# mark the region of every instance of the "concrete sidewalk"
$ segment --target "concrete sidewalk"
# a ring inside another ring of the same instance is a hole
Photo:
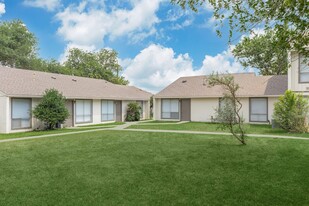
[[[49,137],[63,136],[75,134],[89,133],[93,132],[102,131],[124,131],[141,132],[162,133],[171,133],[186,134],[190,134],[211,135],[221,135],[228,136],[232,135],[230,133],[220,132],[208,132],[198,131],[176,130],[163,130],[141,129],[125,129],[133,125],[138,124],[138,122],[126,122],[125,124],[117,126],[113,128],[104,128],[92,129],[80,131],[69,132],[65,133],[51,134],[46,135],[34,136],[16,138],[6,139],[0,140],[0,143],[18,141],[26,140],[31,139],[37,139]],[[309,138],[301,137],[289,136],[273,135],[251,134],[247,134],[248,137],[264,138],[281,139],[290,139],[301,140],[305,140],[309,141]]]
[[[222,135],[229,136],[233,135],[231,133],[219,132],[210,132],[196,131],[178,130],[161,130],[143,129],[125,129],[125,131],[145,132],[162,133],[170,133],[189,134],[193,134],[212,135]],[[309,141],[309,138],[303,137],[288,136],[276,135],[271,135],[253,134],[248,134],[245,136],[250,137],[266,138],[281,139],[288,139],[305,140]],[[116,128],[112,129],[115,130],[119,130]],[[111,129],[106,129],[109,130]]]

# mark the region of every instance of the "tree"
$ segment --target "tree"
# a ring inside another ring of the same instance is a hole
[[[141,113],[141,108],[139,104],[135,102],[132,102],[128,104],[127,112],[126,117],[126,121],[139,121],[141,116],[140,111]]]
[[[278,45],[286,50],[284,51],[295,50],[302,52],[305,56],[309,57],[309,51],[305,49],[309,44],[309,33],[308,35],[309,27],[308,19],[309,7],[308,0],[248,0],[244,1],[238,0],[207,0],[207,1],[213,8],[213,17],[218,20],[218,25],[222,26],[225,20],[228,21],[230,37],[230,42],[234,41],[233,40],[234,33],[245,33],[254,31],[255,28],[263,29],[266,31],[272,30],[276,33]],[[178,4],[183,8],[189,7],[194,11],[198,11],[200,5],[206,4],[206,0],[175,0],[171,0],[172,3]],[[221,35],[220,29],[217,32],[220,37]]]
[[[301,94],[297,94],[292,91],[288,90],[287,90],[284,95],[280,97],[278,102],[275,103],[275,105],[273,117],[276,123],[277,122],[280,126],[280,127],[287,131],[292,132],[307,132],[308,130],[308,113],[309,111],[308,100],[304,98]]]
[[[34,108],[33,113],[34,117],[40,120],[46,124],[47,125],[47,129],[53,129],[55,128],[57,124],[61,124],[65,122],[65,121],[69,116],[69,112],[65,105],[66,99],[63,95],[56,90],[54,89],[50,89],[46,90],[42,99],[40,103]]]
[[[67,61],[66,60],[65,65],[71,73],[77,76],[80,76],[100,79],[104,79],[113,83],[126,85],[129,82],[119,75],[122,69],[118,62],[117,57],[117,52],[113,50],[102,49],[98,52],[87,52],[79,49],[75,48],[70,50]]]
[[[241,64],[243,66],[246,68],[250,67],[259,69],[259,73],[262,75],[277,75],[286,74],[288,69],[288,53],[286,49],[278,42],[278,38],[276,33],[272,30],[271,30],[264,34],[256,35],[252,38],[248,37],[244,37],[236,46],[233,50],[234,55]]]
[[[244,120],[240,113],[241,107],[242,109],[242,104],[240,100],[237,96],[237,91],[239,90],[240,86],[234,81],[234,77],[228,74],[219,76],[217,72],[217,74],[213,74],[208,77],[208,81],[209,87],[220,86],[225,90],[223,99],[220,101],[223,101],[222,108],[215,109],[217,114],[216,119],[220,124],[219,129],[228,129],[231,133],[241,144],[246,145],[245,136],[244,124]]]
[[[18,20],[14,20],[8,22],[4,21],[0,23],[0,64],[7,66],[28,69],[30,66],[30,60],[36,56],[37,46],[37,42],[36,38],[33,33],[30,32],[22,21]]]

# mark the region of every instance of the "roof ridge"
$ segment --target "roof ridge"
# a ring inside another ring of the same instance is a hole
[[[21,70],[27,72],[35,72],[44,74],[49,75],[56,75],[68,77],[75,78],[88,79],[102,81],[107,81],[105,82],[115,85],[119,85],[108,81],[109,80],[101,79],[94,78],[88,77],[76,76],[72,75],[64,74],[49,72],[35,70],[27,69],[18,68],[5,66],[0,66],[0,69],[6,69]]]

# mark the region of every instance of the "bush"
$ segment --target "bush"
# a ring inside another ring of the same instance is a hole
[[[279,124],[280,127],[287,131],[292,132],[307,132],[308,130],[308,113],[309,111],[308,102],[302,95],[298,94],[295,93],[289,90],[287,90],[284,95],[279,98],[279,101],[275,103],[274,113],[273,117],[275,121]]]
[[[54,89],[50,89],[45,91],[44,95],[40,103],[34,108],[33,113],[34,117],[40,120],[46,124],[48,130],[49,129],[53,129],[55,128],[57,124],[62,124],[69,116],[69,112],[66,107],[65,104],[66,99],[63,95],[56,90]]]
[[[134,102],[130,103],[129,102],[126,116],[126,121],[139,121],[141,117],[140,110],[141,112],[141,108],[138,103]]]

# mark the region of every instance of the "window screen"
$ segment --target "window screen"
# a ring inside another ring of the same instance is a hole
[[[267,98],[251,98],[250,101],[250,121],[255,122],[266,122],[268,119],[267,102]]]
[[[90,100],[76,100],[76,109],[75,113],[76,119],[76,123],[87,123],[92,122],[92,101]]]
[[[161,118],[164,119],[179,119],[179,103],[178,99],[163,99],[162,102],[162,111]]]
[[[309,82],[309,62],[308,58],[306,61],[303,55],[299,55],[299,61],[300,67],[299,66],[300,71],[299,73],[300,75],[300,79],[299,77],[300,82]]]
[[[30,128],[31,126],[31,99],[12,99],[12,129],[21,129]]]
[[[102,100],[102,106],[101,104],[102,108],[101,107],[102,115],[102,121],[113,121],[115,119],[114,116],[114,101],[106,100]]]

